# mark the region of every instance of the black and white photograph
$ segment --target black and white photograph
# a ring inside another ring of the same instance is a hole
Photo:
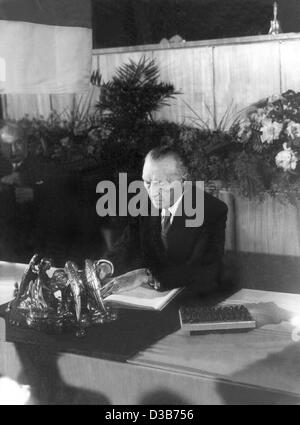
[[[173,421],[183,423],[200,422],[199,405],[300,405],[300,0],[0,0],[0,405],[97,405],[99,420],[124,423]]]

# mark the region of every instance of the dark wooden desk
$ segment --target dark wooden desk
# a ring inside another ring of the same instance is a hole
[[[178,330],[154,343],[130,358],[125,362],[121,362],[58,351],[50,353],[39,345],[10,342],[6,341],[4,325],[0,323],[0,373],[32,386],[40,403],[64,403],[135,404],[250,404],[254,403],[273,404],[300,404],[300,342],[292,338],[293,327],[288,319],[300,313],[300,295],[250,290],[243,289],[230,297],[225,302],[246,304],[258,322],[258,328],[248,333],[214,334],[189,336]],[[9,283],[19,278],[15,273],[21,272],[22,266],[10,266],[0,263],[0,303],[7,301]]]

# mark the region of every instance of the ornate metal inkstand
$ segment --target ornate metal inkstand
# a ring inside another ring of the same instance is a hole
[[[23,275],[20,285],[16,284],[14,298],[9,304],[7,310],[10,324],[30,328],[49,333],[61,333],[66,330],[76,330],[76,336],[84,336],[88,327],[113,321],[117,319],[117,313],[109,305],[104,303],[102,294],[109,293],[106,286],[102,285],[104,279],[112,276],[114,271],[113,264],[106,260],[100,260],[96,262],[85,260],[85,266],[83,271],[79,270],[76,264],[70,261],[66,262],[64,269],[56,269],[50,278],[47,272],[51,267],[51,261],[47,259],[40,259],[36,253],[32,258]]]

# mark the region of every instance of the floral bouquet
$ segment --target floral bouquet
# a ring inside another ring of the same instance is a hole
[[[239,119],[237,137],[239,142],[246,145],[262,155],[271,154],[271,163],[288,174],[297,174],[297,166],[300,155],[300,94],[288,89],[288,91],[278,96],[273,96],[254,105],[247,109],[246,113],[243,117]]]

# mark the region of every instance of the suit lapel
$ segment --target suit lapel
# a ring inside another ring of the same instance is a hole
[[[194,217],[187,217],[184,212],[184,196],[173,219],[172,224],[167,234],[167,247],[165,250],[161,237],[161,211],[157,212],[157,215],[153,215],[145,218],[143,228],[144,228],[142,245],[144,248],[144,253],[147,258],[151,259],[151,262],[165,263],[169,261],[177,261],[181,262],[186,260],[192,251],[195,241],[199,234],[200,228],[186,227],[186,219],[191,219]]]
[[[181,216],[174,216],[173,222],[167,235],[167,256],[173,259],[184,260],[189,254],[192,248],[193,240],[193,233],[190,228],[185,227],[185,221],[186,217],[183,215]]]
[[[184,197],[183,197],[174,217],[172,224],[167,235],[167,255],[171,258],[177,260],[184,260],[189,256],[191,251],[192,251],[196,236],[198,235],[199,230],[192,227],[186,227],[186,219],[191,219],[194,217],[187,217],[185,213],[184,204]]]
[[[165,251],[161,237],[161,213],[157,216],[150,216],[150,226],[147,231],[145,235],[146,241],[145,239],[145,244],[149,247],[149,251],[148,256],[155,257],[157,262],[164,262],[167,260],[166,251]]]

